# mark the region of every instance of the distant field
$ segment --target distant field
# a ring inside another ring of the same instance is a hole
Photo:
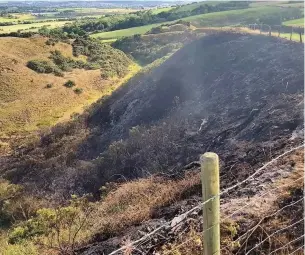
[[[32,20],[36,18],[33,15],[29,14],[12,14],[13,18],[4,17],[0,17],[0,22],[15,22],[27,20]]]
[[[111,8],[107,9],[97,8],[59,8],[57,12],[53,13],[44,13],[41,17],[40,15],[39,19],[46,19],[67,18],[73,18],[92,17],[100,17],[104,15],[111,14],[125,14],[137,11],[137,9],[125,8]]]
[[[166,12],[173,9],[175,7],[163,7],[165,8],[161,8],[153,9],[151,10],[153,14],[158,14],[162,12]]]
[[[189,21],[195,26],[222,26],[226,25],[227,26],[244,24],[245,23],[252,22],[262,17],[277,15],[280,13],[284,13],[287,9],[277,7],[273,7],[269,6],[270,7],[260,7],[244,9],[227,11],[211,13],[192,16],[184,18],[181,20]]]
[[[16,32],[19,30],[32,31],[36,31],[40,28],[44,26],[47,26],[51,28],[59,27],[63,26],[67,23],[71,23],[71,21],[51,21],[49,22],[40,22],[28,24],[21,24],[6,26],[0,26],[0,33],[5,33]]]
[[[161,25],[171,23],[169,22],[163,22],[165,23],[160,23],[147,25],[138,27],[133,27],[133,28],[117,30],[108,32],[104,32],[93,34],[90,36],[94,38],[109,39],[114,39],[126,36],[131,36],[137,34],[143,34],[147,32],[153,28]]]
[[[59,8],[58,10],[59,12],[66,11],[73,11],[79,13],[88,13],[92,12],[109,13],[127,13],[131,12],[136,11],[136,9],[126,8],[108,8],[110,9],[102,8]]]
[[[185,21],[190,21],[193,25],[198,27],[207,26],[235,26],[250,22],[259,18],[264,17],[268,15],[275,15],[281,12],[285,12],[285,9],[277,7],[260,7],[244,9],[227,11],[204,14],[197,15],[184,18],[181,19]],[[172,23],[177,21],[154,24],[126,29],[119,30],[107,32],[103,32],[90,35],[94,38],[109,39],[113,39],[122,37],[127,36],[131,36],[135,34],[143,34],[150,30],[151,28],[159,26],[163,24],[167,24]]]
[[[212,5],[216,5],[220,3],[228,2],[230,1],[203,1],[205,2],[200,2],[187,4],[180,7],[178,11],[180,12],[185,11],[191,11],[200,6],[204,4],[208,4],[214,6]]]
[[[272,6],[281,4],[285,5],[283,4],[288,4],[288,1],[258,1],[256,2],[252,2],[250,5],[250,7],[256,7],[269,6],[273,5]]]
[[[283,25],[292,26],[300,27],[304,27],[304,18],[300,18],[302,19],[297,19],[284,22]]]

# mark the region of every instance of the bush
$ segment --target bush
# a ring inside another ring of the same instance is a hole
[[[22,243],[25,241],[29,241],[33,238],[35,238],[35,242],[60,251],[60,254],[72,254],[76,244],[88,234],[86,230],[89,217],[93,210],[92,206],[88,201],[87,197],[79,198],[73,195],[69,205],[65,207],[54,208],[42,208],[37,211],[37,216],[21,224],[13,229],[9,234],[9,244],[15,244]]]
[[[51,63],[47,61],[43,60],[32,60],[27,62],[27,67],[39,73],[52,73],[56,74],[57,73],[61,73],[60,69],[58,67]]]
[[[65,87],[70,88],[71,88],[76,85],[74,81],[70,80],[68,80],[64,85]]]
[[[81,94],[83,91],[83,89],[81,88],[78,88],[74,89],[74,92],[77,94]]]
[[[52,88],[54,86],[52,85],[54,84],[50,83],[48,84],[47,84],[45,88]]]

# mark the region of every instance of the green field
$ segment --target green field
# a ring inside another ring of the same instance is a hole
[[[72,23],[68,21],[51,21],[49,22],[40,22],[28,24],[21,24],[6,26],[0,26],[0,33],[4,33],[17,32],[18,30],[31,31],[36,31],[40,28],[44,26],[48,26],[50,28],[60,27],[65,25],[67,23]]]
[[[173,9],[173,7],[165,7],[163,8],[151,9],[152,13],[154,14],[158,14],[162,12],[166,12]]]
[[[304,18],[300,18],[302,19],[297,19],[284,22],[283,25],[292,26],[300,27],[304,27]]]
[[[27,20],[32,20],[36,18],[33,15],[29,14],[12,14],[13,17],[12,18],[4,17],[0,17],[0,22],[15,22]]]
[[[292,36],[292,40],[298,42],[300,42],[300,38],[299,34],[295,33],[293,33]],[[290,38],[290,33],[283,33],[279,35],[281,36],[279,37],[284,38],[289,40]],[[304,35],[302,35],[302,42],[304,42]],[[273,34],[272,32],[272,35],[277,36],[277,33]]]
[[[187,17],[181,20],[189,21],[196,26],[212,26],[245,25],[255,22],[257,19],[262,18],[269,16],[284,14],[288,10],[293,8],[284,8],[274,7],[268,6],[270,7],[260,7],[244,9],[219,12],[204,14]]]
[[[160,23],[147,25],[143,26],[135,27],[127,29],[124,29],[107,32],[104,32],[93,34],[90,36],[94,38],[109,39],[114,39],[127,36],[131,36],[137,34],[143,34],[147,32],[153,28],[161,25],[171,23],[169,22],[163,22],[165,23]]]
[[[229,2],[227,1],[205,1],[203,2],[197,2],[184,5],[180,6],[179,10],[178,8],[177,11],[178,12],[191,11],[204,4],[212,5],[210,6],[216,5],[220,3]]]
[[[197,15],[184,18],[181,19],[185,21],[190,21],[193,25],[198,27],[209,26],[231,26],[246,25],[253,22],[258,19],[264,17],[268,16],[277,15],[287,12],[287,9],[276,7],[267,6],[269,7],[260,7],[244,9],[227,11],[210,13]],[[143,34],[150,30],[151,28],[159,26],[163,24],[167,24],[177,22],[173,21],[171,22],[167,22],[142,26],[119,30],[107,32],[103,32],[90,35],[94,38],[109,39],[113,39],[122,37],[127,36],[131,36],[135,34]]]

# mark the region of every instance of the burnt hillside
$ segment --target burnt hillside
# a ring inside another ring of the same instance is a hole
[[[35,148],[27,151],[27,161],[19,157],[10,167],[7,177],[16,182],[33,182],[44,176],[43,186],[55,191],[74,192],[95,191],[104,181],[115,180],[116,173],[131,178],[158,172],[178,173],[184,165],[198,159],[198,155],[206,151],[215,151],[221,155],[223,176],[222,181],[223,186],[249,175],[253,166],[277,154],[280,150],[293,143],[299,143],[302,138],[300,131],[303,127],[303,61],[304,49],[303,44],[295,43],[271,37],[226,33],[221,33],[204,37],[184,47],[159,67],[130,81],[111,96],[93,107],[82,120],[82,127],[86,126],[87,134],[77,144],[69,145],[70,141],[74,141],[79,131],[76,124],[71,128],[58,128],[43,138]],[[242,167],[243,171],[227,174],[227,167],[233,162]]]

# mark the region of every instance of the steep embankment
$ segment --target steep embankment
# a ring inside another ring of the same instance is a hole
[[[81,254],[108,254],[123,244],[130,244],[129,237],[133,240],[137,239],[199,203],[201,188],[197,161],[201,153],[214,150],[221,156],[221,190],[244,180],[255,172],[261,165],[285,151],[303,142],[303,81],[304,74],[303,57],[304,45],[275,38],[256,35],[227,33],[225,32],[206,36],[184,47],[157,68],[136,76],[110,96],[103,98],[76,120],[54,127],[50,133],[43,135],[40,142],[16,150],[16,155],[2,160],[1,169],[2,176],[25,187],[23,194],[46,196],[54,203],[66,204],[72,194],[94,193],[91,215],[87,216],[76,245],[67,246]],[[234,244],[231,239],[242,236],[239,254],[245,254],[245,250],[254,248],[255,244],[280,228],[285,227],[302,217],[302,207],[298,205],[286,210],[284,205],[299,199],[303,186],[300,178],[303,165],[302,151],[294,151],[260,171],[251,182],[222,195],[222,214],[235,222],[227,227],[223,247]],[[198,210],[184,229],[191,238],[192,246],[186,245],[181,230],[164,229],[153,238],[141,244],[140,249],[150,254],[158,249],[161,254],[200,254],[201,218]],[[292,231],[283,232],[281,236],[268,240],[269,245],[253,251],[264,254],[278,248],[303,234],[301,224]],[[22,239],[37,242],[32,238],[18,229],[13,234],[21,234]],[[247,201],[254,210],[242,209]],[[267,216],[280,209],[282,213],[273,217]],[[259,222],[263,224],[261,233],[255,224]],[[264,192],[266,203],[260,203]],[[46,231],[40,235],[45,236],[53,232]],[[298,247],[295,243],[288,251]],[[119,180],[125,183],[108,183]],[[292,218],[290,209],[296,212]],[[232,218],[232,212],[240,212]],[[128,181],[140,177],[144,179]]]
[[[123,175],[127,178],[132,178],[162,171],[173,174],[179,171],[183,165],[198,159],[199,154],[209,150],[219,153],[222,159],[222,186],[226,186],[249,175],[257,163],[268,159],[290,144],[297,143],[301,138],[300,134],[303,124],[303,45],[269,37],[226,33],[222,33],[205,37],[188,45],[177,52],[161,66],[143,75],[135,77],[109,97],[102,100],[93,107],[79,122],[65,126],[59,126],[50,134],[43,137],[40,143],[25,151],[15,164],[11,163],[6,169],[7,177],[16,182],[35,182],[46,187],[52,187],[55,193],[96,191],[105,182]],[[238,167],[228,175],[225,170],[234,161]],[[85,125],[88,132],[87,136],[81,135]],[[40,179],[44,176],[43,185]]]
[[[52,73],[38,73],[27,67],[28,61],[37,60],[50,62],[51,51],[59,51],[65,58],[69,58],[75,61],[87,62],[87,57],[82,55],[74,58],[71,44],[57,43],[54,46],[46,44],[47,39],[42,37],[34,38],[24,38],[2,37],[0,40],[0,117],[0,151],[5,149],[5,142],[9,142],[14,138],[9,136],[12,134],[18,135],[25,131],[30,131],[50,126],[65,118],[70,118],[70,114],[81,111],[82,107],[95,101],[103,95],[108,94],[122,82],[118,79],[101,79],[101,70],[72,69],[57,76]],[[75,86],[72,90],[63,85],[69,80],[75,81]],[[80,90],[74,91],[75,87]],[[122,62],[126,60],[122,58]]]

